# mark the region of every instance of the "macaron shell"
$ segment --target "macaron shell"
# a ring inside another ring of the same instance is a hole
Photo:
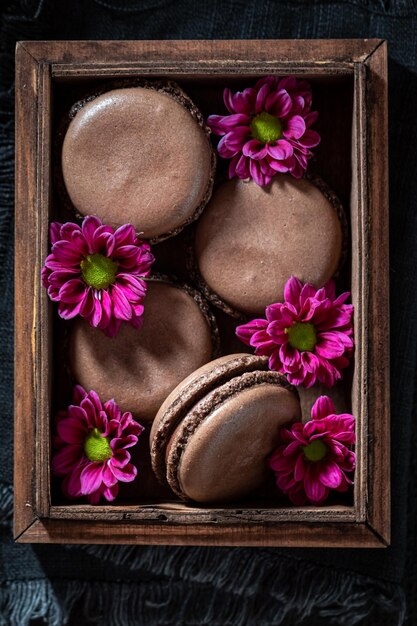
[[[105,223],[116,227],[124,223],[132,223],[144,238],[153,238],[176,229],[190,219],[204,198],[211,178],[212,156],[210,144],[204,131],[187,109],[172,97],[155,89],[140,87],[131,87],[122,89],[115,89],[98,96],[80,108],[68,128],[62,148],[62,168],[64,181],[72,203],[82,215],[97,214]]]
[[[124,322],[117,336],[111,339],[81,319],[75,322],[70,341],[70,357],[72,373],[76,381],[88,390],[94,389],[104,401],[113,397],[124,411],[131,411],[140,421],[151,421],[166,397],[185,377],[211,359],[213,350],[212,331],[206,318],[193,298],[184,290],[169,284],[150,281],[145,302],[144,321],[141,329],[137,330]]]
[[[167,444],[175,429],[190,408],[213,389],[234,377],[250,371],[267,369],[268,357],[261,357],[242,353],[223,356],[207,363],[186,377],[169,395],[160,407],[152,425],[150,436],[152,465],[155,473],[161,482],[166,482],[165,451]]]
[[[300,417],[300,406],[295,394],[284,388],[269,384],[262,384],[241,391],[227,400],[210,414],[201,424],[188,441],[182,454],[177,472],[178,482],[184,495],[197,502],[232,501],[251,493],[263,483],[267,474],[266,460],[268,456],[279,443],[279,430],[283,425]]]
[[[323,286],[337,271],[341,257],[343,240],[342,228],[336,208],[316,184],[305,179],[298,180],[286,175],[276,176],[269,187],[263,188],[250,181],[232,180],[222,185],[212,197],[197,225],[195,239],[195,258],[202,279],[210,291],[233,309],[252,316],[263,314],[266,306],[283,300],[285,282],[293,275],[318,287]]]

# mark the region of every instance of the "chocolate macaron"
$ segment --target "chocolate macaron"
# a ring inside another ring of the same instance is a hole
[[[215,162],[215,156],[209,141],[209,132],[198,109],[183,91],[173,82],[136,81],[132,84],[95,94],[75,104],[70,111],[70,122],[63,137],[62,152],[62,177],[70,201],[80,215],[96,214],[107,224],[116,227],[124,223],[132,223],[143,238],[156,242],[176,234],[186,225],[198,217],[211,195]]]
[[[262,485],[268,475],[266,459],[279,443],[279,430],[284,424],[300,419],[301,411],[297,393],[280,374],[268,370],[267,358],[244,354],[235,354],[222,357],[207,364],[191,374],[174,389],[159,409],[151,429],[150,440],[152,466],[159,480],[170,485],[171,489],[181,498],[202,502],[232,501],[250,494]]]
[[[70,368],[73,378],[87,390],[94,390],[103,398],[114,398],[123,411],[130,411],[141,421],[151,421],[166,397],[185,377],[217,355],[218,345],[218,332],[215,320],[202,296],[196,290],[184,285],[180,286],[163,280],[149,280],[142,328],[138,330],[127,324],[123,324],[117,336],[110,338],[80,318],[74,323],[69,341]]]
[[[197,282],[201,290],[213,303],[234,316],[244,315],[255,316],[263,314],[266,306],[283,300],[285,282],[293,275],[320,288],[335,275],[341,263],[345,242],[346,222],[341,203],[321,179],[295,179],[288,175],[276,176],[268,188],[260,187],[252,181],[247,182],[235,179],[220,186],[213,196],[196,226],[193,263]]]

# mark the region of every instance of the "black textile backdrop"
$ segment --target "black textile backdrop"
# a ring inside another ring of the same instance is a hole
[[[413,0],[289,0],[281,2],[276,0],[133,0],[123,1],[87,0],[21,0],[4,4],[1,26],[0,163],[0,335],[1,502],[0,626],[47,622],[53,626],[66,623],[114,625],[185,624],[189,625],[336,624],[402,624],[404,617],[404,598],[401,585],[406,561],[412,567],[415,530],[416,490],[415,439],[412,416],[416,376],[417,318],[417,2]],[[391,318],[392,372],[392,546],[385,550],[309,550],[96,546],[30,546],[13,544],[11,537],[12,488],[13,288],[13,101],[14,45],[16,40],[47,39],[344,38],[382,37],[389,41],[390,155]],[[410,625],[417,620],[409,604]]]

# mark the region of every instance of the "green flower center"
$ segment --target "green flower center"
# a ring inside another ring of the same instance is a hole
[[[104,437],[97,428],[94,428],[88,435],[84,443],[84,452],[89,460],[95,462],[101,462],[111,458],[112,452],[108,438]]]
[[[314,326],[308,322],[303,323],[301,322],[296,322],[293,326],[286,329],[285,331],[288,335],[290,345],[295,348],[301,351],[312,351],[317,342],[316,332]]]
[[[327,446],[323,442],[323,441],[319,439],[314,439],[310,444],[306,446],[302,446],[302,449],[305,456],[309,461],[319,461],[323,459],[326,455],[328,450]]]
[[[266,112],[262,112],[253,118],[250,124],[251,131],[254,138],[264,143],[274,142],[282,137],[282,124],[278,118]]]
[[[114,283],[117,271],[117,264],[109,258],[101,254],[97,253],[96,254],[88,255],[81,263],[81,271],[84,282],[98,290],[105,289]]]

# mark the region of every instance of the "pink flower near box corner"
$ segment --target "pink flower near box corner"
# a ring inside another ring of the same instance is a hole
[[[319,289],[308,283],[303,284],[300,280],[293,276],[287,281],[284,291],[284,302],[269,305],[266,309],[266,319],[257,319],[236,328],[236,335],[246,344],[255,348],[255,354],[269,357],[269,368],[285,375],[291,384],[310,387],[317,382],[331,388],[342,376],[342,370],[348,366],[354,349],[353,330],[353,305],[345,303],[351,294],[347,291],[336,297],[334,281],[330,281],[323,287]]]
[[[233,93],[227,87],[224,91],[224,103],[230,115],[209,115],[207,122],[213,133],[222,136],[217,148],[219,155],[223,158],[231,159],[228,177],[251,178],[260,186],[268,185],[277,172],[288,173],[297,178],[301,178],[307,168],[308,162],[312,155],[311,149],[320,143],[320,135],[310,127],[317,121],[318,113],[311,111],[312,98],[311,85],[306,81],[290,76],[281,78],[269,76],[259,79],[254,87],[249,87],[240,92]]]
[[[277,487],[292,500],[293,504],[300,506],[308,502],[317,505],[323,504],[328,497],[331,490],[345,492],[353,484],[351,476],[355,470],[356,454],[348,447],[355,443],[355,421],[351,414],[335,414],[335,408],[331,398],[322,395],[316,401],[311,410],[312,419],[304,424],[298,422],[287,428],[283,428],[280,433],[283,444],[277,448],[268,460],[268,465],[275,473]]]
[[[108,501],[114,500],[118,494],[118,482],[132,482],[138,473],[136,467],[130,462],[131,458],[127,449],[137,444],[139,436],[145,428],[134,420],[130,412],[122,413],[113,399],[103,403],[94,391],[87,392],[78,384],[74,389],[73,402],[66,410],[58,413],[56,423],[57,434],[53,440],[54,453],[52,459],[52,472],[59,477],[63,477],[62,490],[67,498],[76,498],[87,496],[90,504],[97,504],[102,496]]]
[[[62,318],[67,320],[79,315],[87,320],[92,326],[97,327],[110,336],[116,336],[123,320],[137,328],[141,327],[144,308],[143,302],[146,294],[146,285],[144,278],[149,275],[154,258],[150,251],[150,245],[137,238],[133,225],[127,224],[123,225],[116,230],[104,224],[95,216],[87,216],[81,226],[70,222],[62,224],[54,221],[50,227],[52,249],[42,269],[42,281],[52,301],[58,302],[58,313]]]

